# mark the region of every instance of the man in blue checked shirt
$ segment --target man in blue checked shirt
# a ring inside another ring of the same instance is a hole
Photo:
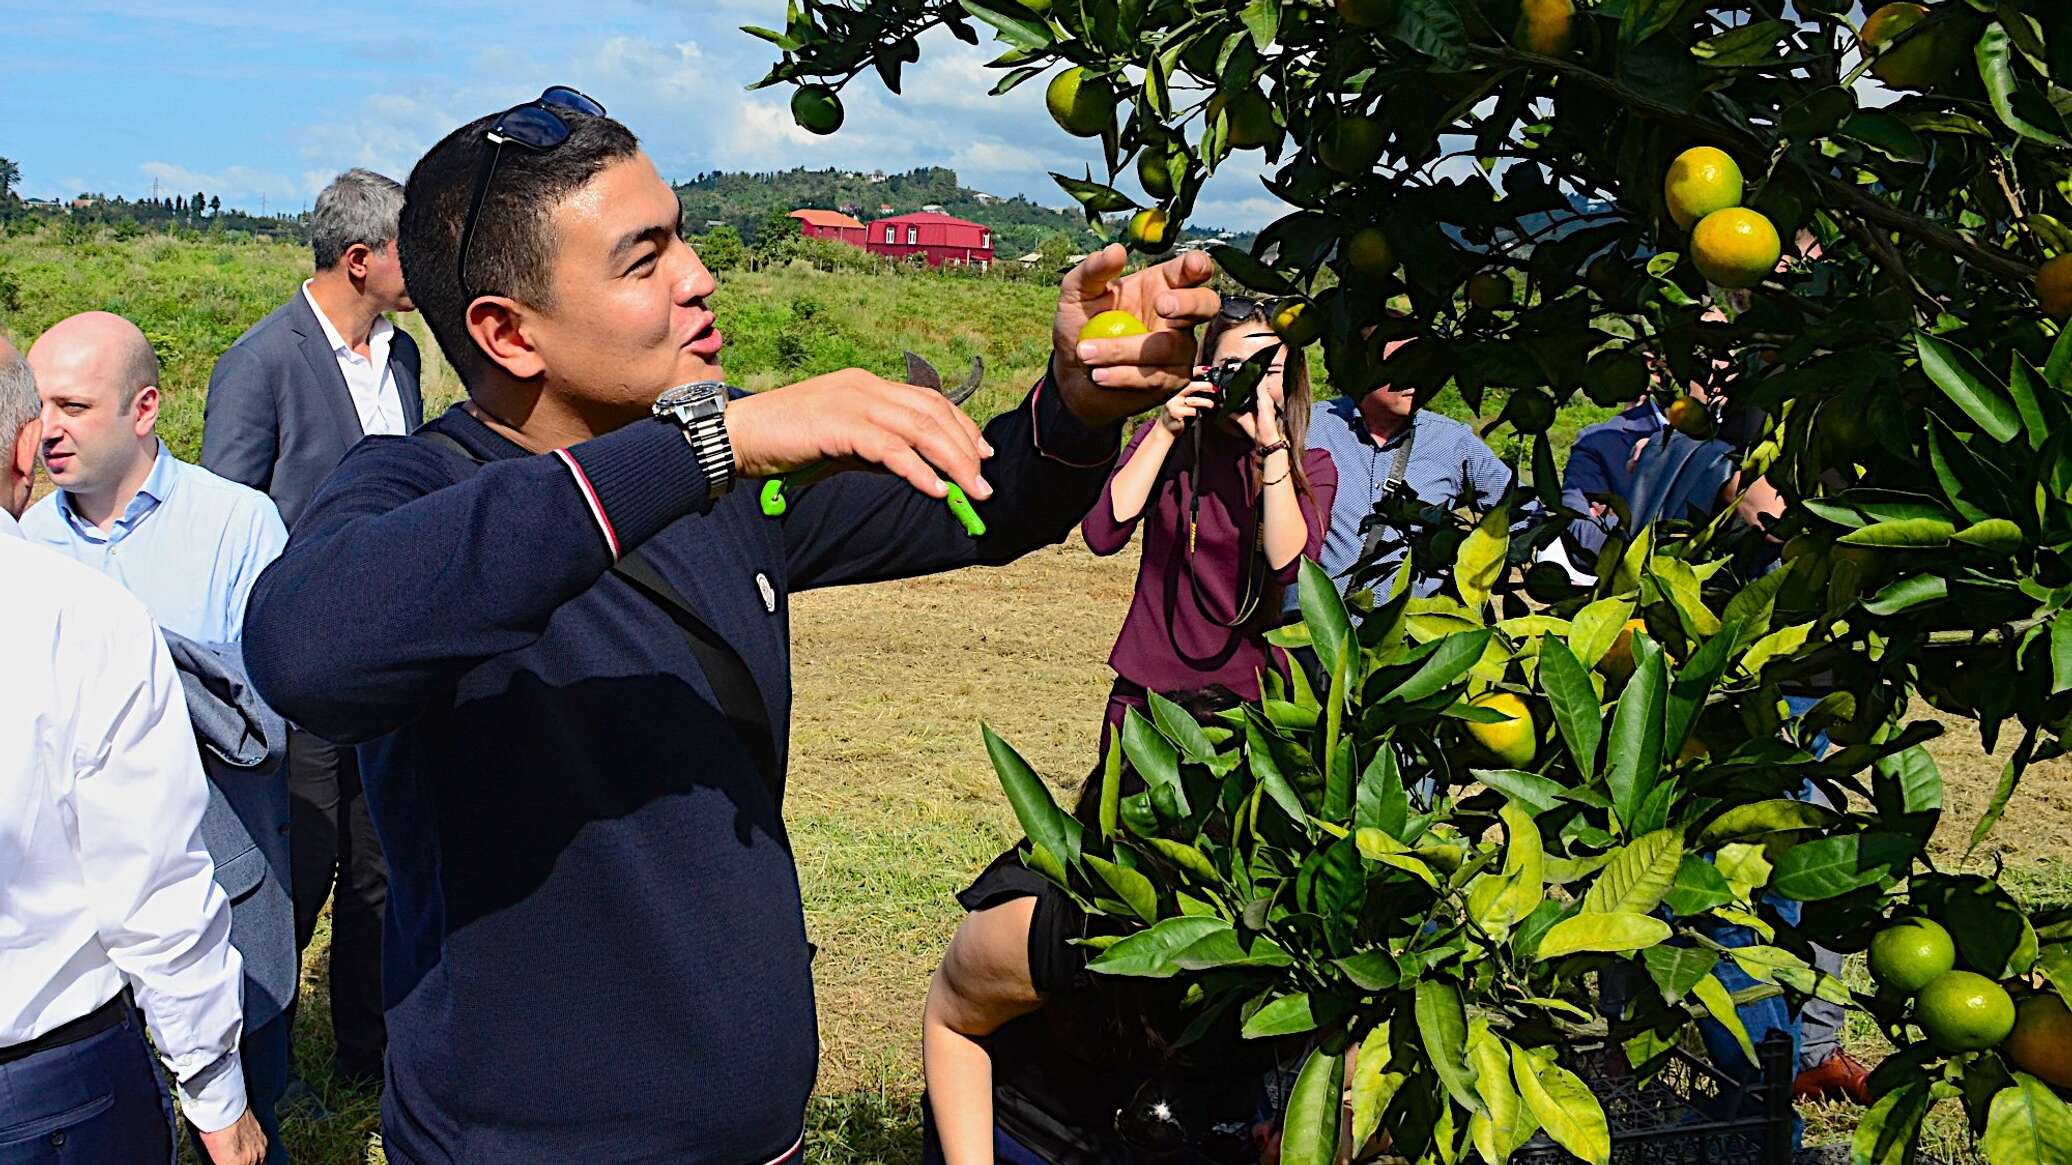
[[[1319,563],[1344,593],[1370,539],[1384,552],[1378,561],[1388,565],[1400,560],[1405,544],[1401,532],[1384,526],[1362,527],[1390,490],[1406,490],[1424,504],[1451,510],[1465,505],[1484,510],[1497,504],[1511,485],[1511,471],[1466,423],[1417,407],[1416,389],[1382,385],[1357,398],[1342,397],[1315,404],[1307,440],[1310,447],[1327,450],[1337,469],[1340,481]],[[1428,593],[1438,585],[1437,576],[1412,582],[1417,593]],[[1290,612],[1298,609],[1297,588],[1289,587],[1283,605]]]
[[[67,318],[43,333],[27,355],[42,403],[41,459],[59,489],[26,513],[20,523],[26,538],[103,572],[140,599],[163,628],[181,637],[237,653],[248,595],[262,570],[282,551],[288,536],[274,504],[266,495],[174,458],[155,432],[161,400],[158,361],[142,331],[118,315],[96,311]],[[242,956],[244,1022],[240,1050],[251,1111],[267,1137],[269,1165],[288,1161],[274,1110],[292,1069],[288,1013],[298,982],[288,871],[288,791],[278,769],[239,769],[220,775],[212,765],[209,803],[201,833],[231,907],[231,941]]]

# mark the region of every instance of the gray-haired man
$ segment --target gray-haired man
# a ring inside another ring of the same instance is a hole
[[[318,196],[310,225],[316,272],[287,303],[259,322],[217,360],[206,401],[201,463],[206,469],[270,494],[290,529],[321,483],[363,435],[406,435],[423,422],[419,351],[410,336],[387,320],[386,312],[414,310],[404,284],[395,244],[404,191],[393,179],[355,168],[340,175]],[[290,840],[298,947],[308,946],[324,902],[335,885],[329,978],[339,1077],[350,1082],[379,1082],[386,1039],[380,985],[380,936],[388,873],[365,806],[355,753],[296,730],[289,742]]]

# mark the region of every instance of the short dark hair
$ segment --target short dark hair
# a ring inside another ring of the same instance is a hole
[[[559,246],[552,229],[552,209],[608,166],[638,153],[638,139],[617,120],[555,109],[571,130],[566,142],[541,153],[517,145],[505,146],[477,221],[467,266],[475,295],[500,294],[546,311],[553,307],[549,267]],[[459,285],[458,252],[476,175],[486,153],[496,148],[484,136],[499,115],[486,115],[441,139],[414,167],[406,185],[397,245],[408,293],[466,386],[487,364],[465,327],[470,293]]]

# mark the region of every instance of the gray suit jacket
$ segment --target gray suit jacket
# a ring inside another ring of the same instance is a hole
[[[308,299],[300,292],[255,325],[217,359],[208,389],[200,464],[213,472],[269,494],[290,529],[325,477],[364,435],[345,380]],[[399,327],[390,344],[389,359],[409,430],[422,424],[421,357],[415,341]]]
[[[202,645],[171,632],[163,633],[179,674],[210,788],[200,832],[215,867],[215,878],[232,905],[232,943],[243,959],[245,1031],[249,1033],[280,1015],[295,997],[299,971],[289,861],[289,796],[283,770],[286,744],[286,723],[261,700],[247,678],[241,656],[236,650]]]

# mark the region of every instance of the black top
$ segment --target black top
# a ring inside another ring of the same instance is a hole
[[[1024,867],[1018,849],[997,857],[956,900],[971,913],[1025,897],[1036,898],[1027,945],[1033,987],[1048,998],[1041,1009],[1011,1021],[980,1042],[992,1059],[996,1125],[1052,1165],[1109,1165],[1134,1158],[1116,1131],[1117,1112],[1134,1104],[1166,1102],[1195,1139],[1247,1134],[1259,1111],[1262,1075],[1271,1068],[1270,1050],[1260,1042],[1240,1040],[1234,1018],[1198,1042],[1176,1050],[1166,1045],[1183,1031],[1196,1013],[1179,1007],[1184,988],[1172,982],[1103,976],[1085,969],[1092,949],[1072,942],[1093,932],[1090,920],[1055,883]]]
[[[383,973],[389,1035],[382,1132],[391,1163],[759,1165],[798,1141],[817,1056],[813,994],[796,873],[777,798],[725,717],[679,626],[611,569],[614,545],[639,552],[749,664],[784,756],[791,698],[787,599],[796,590],[1001,562],[1063,537],[1101,489],[1120,427],[1087,430],[1047,391],[986,426],[996,498],[983,506],[990,533],[972,540],[943,505],[890,476],[846,472],[800,492],[782,521],[762,517],[753,480],[713,504],[691,448],[673,426],[645,420],[554,454],[530,456],[459,410],[432,423],[486,464],[423,439],[369,438],[328,479],[251,595],[242,644],[257,688],[284,715],[326,739],[359,743],[368,804],[390,867]]]

